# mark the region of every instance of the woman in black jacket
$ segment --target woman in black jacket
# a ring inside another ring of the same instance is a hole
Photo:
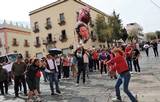
[[[40,60],[39,59],[35,59],[31,65],[27,68],[26,76],[26,80],[30,91],[29,90],[28,97],[28,102],[33,102],[33,101],[32,99],[34,94],[36,97],[36,102],[38,101],[38,102],[42,101],[41,100],[39,96],[39,94],[36,87],[36,74],[39,70],[40,64]]]
[[[75,52],[75,56],[77,60],[78,71],[77,76],[77,81],[76,86],[80,85],[79,84],[79,81],[81,72],[83,72],[83,84],[85,84],[85,74],[86,70],[84,66],[84,61],[83,57],[84,53],[84,49],[85,48],[82,47],[78,48]]]

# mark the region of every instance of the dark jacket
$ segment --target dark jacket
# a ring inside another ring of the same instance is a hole
[[[39,67],[36,67],[38,66],[31,64],[33,65],[28,66],[26,74],[26,77],[29,79],[35,79],[36,78],[36,74],[38,70],[39,72]]]
[[[0,82],[8,80],[8,73],[6,69],[0,68]]]
[[[14,64],[13,62],[12,69],[12,74],[16,76],[19,76],[24,75],[24,74],[26,70],[27,66],[24,62],[20,62],[20,63],[19,65],[16,61]]]
[[[75,57],[77,58],[78,66],[83,66],[84,65],[84,61],[83,56],[85,52],[84,53],[84,49],[82,49],[82,56],[81,57],[77,56],[78,51],[79,49],[75,51]]]

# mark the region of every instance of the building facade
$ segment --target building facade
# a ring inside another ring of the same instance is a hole
[[[23,58],[31,57],[32,55],[32,48],[33,44],[32,39],[33,37],[31,35],[31,30],[29,28],[25,28],[21,26],[10,24],[6,23],[6,21],[4,21],[3,24],[0,24],[0,55],[4,55],[10,53],[20,53],[25,57]]]
[[[74,49],[77,47],[78,43],[77,35],[75,31],[75,27],[77,20],[78,11],[83,7],[87,5],[88,6],[91,8],[91,13],[90,11],[91,17],[91,22],[89,25],[91,36],[91,38],[94,34],[95,33],[93,29],[94,25],[94,22],[98,14],[105,16],[107,22],[108,22],[108,18],[109,16],[93,7],[85,3],[80,0],[59,0],[50,4],[39,8],[30,12],[30,17],[32,30],[34,34],[34,39],[35,53],[38,55],[46,54],[48,51],[48,49],[55,47],[63,49],[64,53],[70,52],[70,49],[68,48],[72,48]],[[88,48],[91,46],[99,47],[100,46],[106,46],[106,44],[104,43],[100,43],[96,40],[97,41],[94,41],[90,39],[84,46],[87,48]]]
[[[141,42],[145,40],[145,38],[143,32],[143,28],[137,23],[129,23],[128,25],[127,23],[126,29],[128,34],[133,34],[137,35],[139,43],[140,42]]]

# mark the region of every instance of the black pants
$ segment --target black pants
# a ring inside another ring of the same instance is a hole
[[[14,84],[15,96],[16,96],[20,95],[18,94],[19,90],[20,81],[22,83],[24,91],[24,94],[28,94],[27,93],[26,80],[24,75],[20,76],[15,76],[14,80]]]
[[[80,75],[83,71],[83,83],[85,83],[85,76],[86,70],[84,66],[85,65],[81,65],[81,67],[79,64],[78,69],[77,82],[79,84]]]
[[[69,72],[69,66],[63,66],[63,74],[64,72],[63,78],[69,78],[69,74],[70,70]]]
[[[145,49],[146,53],[147,56],[149,56],[149,48]]]
[[[153,48],[154,53],[155,57],[160,55],[158,53],[158,48]]]
[[[7,80],[5,81],[0,82],[0,86],[1,94],[4,95],[4,86],[5,88],[5,93],[8,94],[8,81]]]
[[[61,79],[61,71],[62,73],[61,65],[58,65],[58,79]]]
[[[101,74],[102,74],[104,70],[106,74],[107,72],[106,66],[103,62],[102,60],[101,63],[101,71],[100,69]]]
[[[136,72],[140,72],[140,68],[138,59],[133,59],[133,64]]]
[[[99,60],[93,60],[94,68],[94,70],[98,70],[97,69],[99,70]]]
[[[89,71],[92,72],[93,72],[93,59],[89,59]]]

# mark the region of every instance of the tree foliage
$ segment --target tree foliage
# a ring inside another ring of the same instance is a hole
[[[160,38],[160,31],[156,31],[155,33],[157,36],[159,40]]]
[[[146,35],[147,41],[155,40],[157,37],[155,33],[147,33]]]
[[[124,28],[121,30],[121,37],[124,42],[127,40],[128,36],[127,30]]]
[[[121,18],[120,20],[119,15],[120,14],[116,14],[115,11],[114,11],[112,16],[109,16],[108,18],[108,22],[106,22],[105,17],[101,15],[97,15],[95,25],[96,23],[95,29],[96,33],[98,36],[99,41],[103,42],[107,41],[108,42],[112,42],[114,40],[118,40],[122,38],[124,39],[122,40],[126,40],[126,35],[127,33],[122,30]]]
[[[117,40],[121,39],[122,38],[121,33],[122,26],[121,22],[122,22],[119,16],[120,15],[115,13],[117,12],[113,11],[113,13],[111,17],[109,17],[109,26],[113,27],[112,28],[112,39]]]

